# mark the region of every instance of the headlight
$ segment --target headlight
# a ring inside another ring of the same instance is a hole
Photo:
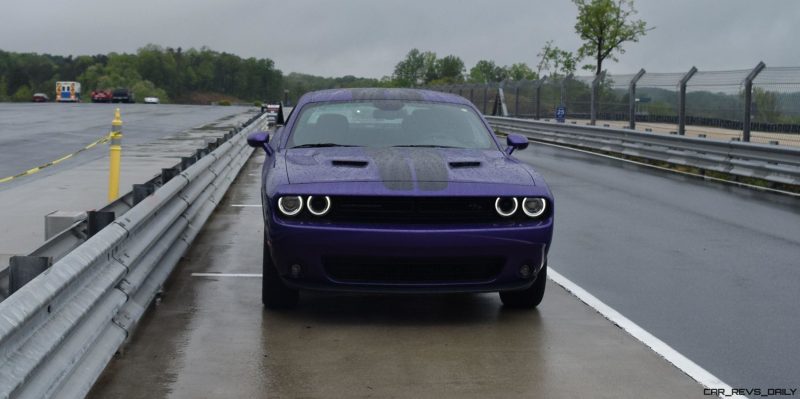
[[[284,215],[291,216],[297,215],[302,209],[303,203],[301,196],[285,196],[278,199],[278,208]]]
[[[528,216],[533,218],[541,216],[545,212],[546,208],[546,202],[544,198],[524,198],[522,202],[522,209],[524,213]]]
[[[307,199],[307,207],[310,213],[316,216],[320,216],[324,215],[330,211],[331,207],[331,200],[329,196],[309,196]]]
[[[500,216],[504,217],[508,217],[513,215],[517,211],[518,205],[518,200],[513,197],[498,197],[495,202],[495,207],[496,211]]]

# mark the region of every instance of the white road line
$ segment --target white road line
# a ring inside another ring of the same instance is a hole
[[[234,277],[255,278],[261,278],[263,274],[257,273],[192,273],[191,276],[194,277]]]
[[[633,322],[582,288],[551,268],[546,272],[551,280],[565,289],[613,323],[627,332],[632,336],[649,347],[672,364],[705,387],[713,389],[722,389],[727,394],[719,396],[726,398],[746,398],[745,396],[733,395],[729,396],[732,392],[731,386],[725,383],[715,376]]]
[[[259,207],[259,208],[263,205],[259,204],[231,204],[231,207]]]

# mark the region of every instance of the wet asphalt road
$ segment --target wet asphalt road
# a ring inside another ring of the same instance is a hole
[[[214,106],[126,104],[96,104],[90,103],[68,104],[47,103],[12,104],[2,103],[0,110],[0,178],[13,175],[54,160],[78,150],[109,132],[115,108],[120,107],[123,123],[123,145],[133,145],[153,141],[169,134],[215,121],[223,117],[244,112],[247,107],[224,107]],[[60,171],[105,156],[106,152],[95,149],[82,153],[77,157],[57,166]],[[25,178],[29,181],[47,174],[54,173],[52,169]]]
[[[519,158],[534,165],[550,184],[556,199],[556,218],[554,244],[550,253],[550,266],[733,387],[754,388],[800,388],[800,199],[733,187],[540,144],[532,144],[529,149],[518,153]]]
[[[235,398],[277,397],[348,398],[355,397],[400,398],[529,397],[554,398],[704,398],[701,386],[555,284],[549,283],[544,301],[536,311],[504,310],[496,294],[411,296],[324,294],[302,294],[299,309],[280,313],[262,309],[259,277],[196,277],[191,273],[260,273],[263,225],[260,207],[232,207],[236,204],[259,204],[260,154],[255,155],[166,284],[162,301],[147,313],[124,352],[116,356],[90,393],[90,398]]]

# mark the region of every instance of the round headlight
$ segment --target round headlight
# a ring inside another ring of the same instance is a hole
[[[316,216],[320,216],[324,215],[330,211],[331,207],[331,200],[329,196],[309,196],[307,199],[307,207],[310,213]]]
[[[528,216],[533,218],[541,216],[545,212],[546,208],[546,201],[542,198],[524,198],[522,202],[522,209],[524,213]]]
[[[301,196],[286,196],[278,198],[278,208],[284,215],[291,216],[297,215],[302,209],[303,202]]]
[[[508,217],[514,214],[518,207],[518,200],[513,197],[498,197],[495,202],[495,207],[496,211],[499,215],[504,217]]]

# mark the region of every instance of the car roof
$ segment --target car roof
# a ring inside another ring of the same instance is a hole
[[[298,109],[307,103],[320,102],[339,102],[362,101],[387,100],[423,101],[470,105],[469,101],[460,96],[452,94],[420,89],[396,88],[349,88],[347,89],[334,89],[318,91],[307,93],[301,97],[297,104]]]

